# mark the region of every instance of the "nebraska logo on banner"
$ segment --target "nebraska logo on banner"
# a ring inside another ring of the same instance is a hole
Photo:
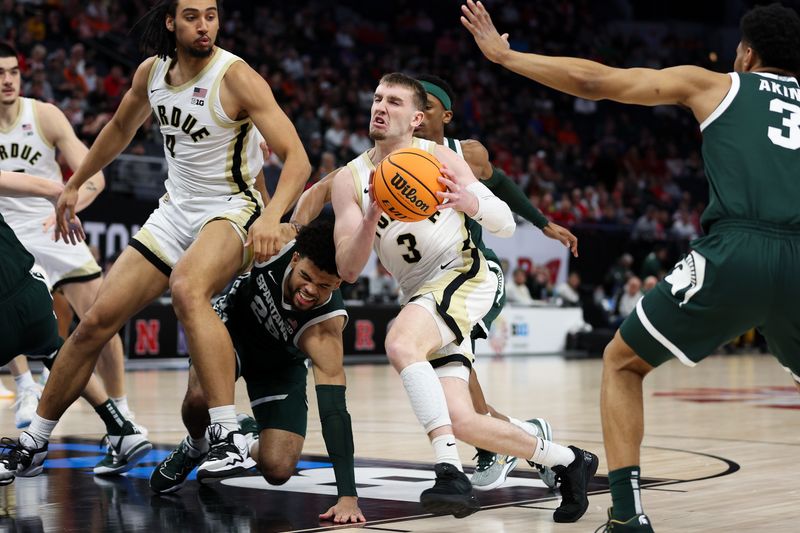
[[[558,241],[548,238],[537,228],[529,224],[525,223],[518,225],[514,234],[511,238],[499,238],[486,231],[483,232],[484,243],[496,253],[499,258],[509,260],[509,272],[505,273],[510,276],[514,268],[520,267],[529,272],[533,265],[540,266],[546,266],[550,273],[554,285],[566,281],[568,272],[569,253],[567,248]]]

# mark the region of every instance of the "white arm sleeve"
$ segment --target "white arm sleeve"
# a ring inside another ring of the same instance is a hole
[[[469,185],[466,189],[476,196],[478,201],[478,211],[472,218],[476,221],[488,231],[497,236],[503,238],[511,237],[515,231],[516,225],[512,212],[508,205],[503,201],[497,197],[482,183],[479,181]]]

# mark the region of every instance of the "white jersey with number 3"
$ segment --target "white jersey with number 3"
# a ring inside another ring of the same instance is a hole
[[[382,263],[397,281],[402,293],[401,297],[403,305],[414,295],[424,293],[428,287],[433,287],[439,278],[456,270],[472,277],[484,275],[486,270],[485,260],[475,247],[467,228],[465,215],[453,209],[442,209],[426,219],[416,222],[404,222],[392,220],[385,214],[381,215],[374,241],[374,249]],[[347,164],[351,172],[362,211],[365,215],[370,202],[368,195],[370,174],[375,168],[367,151]],[[436,143],[414,137],[412,146],[434,153]]]
[[[157,58],[152,65],[148,80],[148,95],[150,103],[164,139],[164,149],[169,171],[165,185],[169,193],[185,196],[224,196],[243,193],[254,186],[255,177],[263,167],[263,155],[259,147],[260,135],[250,119],[234,120],[227,116],[220,101],[220,84],[227,70],[236,62],[243,59],[216,46],[213,55],[205,68],[192,79],[179,86],[170,85],[166,79],[172,60]]]

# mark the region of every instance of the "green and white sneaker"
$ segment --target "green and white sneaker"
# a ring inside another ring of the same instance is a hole
[[[152,445],[140,432],[136,425],[127,420],[123,426],[120,435],[106,435],[104,439],[107,445],[107,452],[104,458],[92,469],[96,475],[118,475],[130,470],[152,449]]]
[[[649,519],[645,514],[639,514],[634,516],[625,521],[616,520],[612,518],[612,508],[608,508],[608,521],[594,532],[597,533],[607,533],[611,532],[620,533],[653,533],[653,529]]]
[[[529,461],[528,460],[529,465],[538,471],[540,479],[553,491],[557,486],[556,475],[551,468]],[[526,421],[538,428],[539,436],[545,440],[553,442],[553,433],[551,425],[544,418],[535,418]]]
[[[259,431],[258,424],[253,417],[245,413],[239,413],[237,416],[237,421],[240,427],[240,431],[244,434],[248,444],[248,450],[251,450],[254,442],[258,441],[259,437]]]
[[[517,458],[512,456],[507,456],[480,449],[477,449],[477,455],[473,458],[477,458],[477,466],[471,478],[471,483],[474,489],[480,491],[486,491],[491,490],[500,486],[505,482],[509,474],[517,465]]]
[[[194,449],[189,442],[187,436],[163,461],[156,466],[152,473],[149,481],[149,485],[152,490],[159,494],[165,494],[178,491],[185,483],[191,472],[200,464],[204,461],[206,454]],[[194,458],[190,453],[194,451]]]

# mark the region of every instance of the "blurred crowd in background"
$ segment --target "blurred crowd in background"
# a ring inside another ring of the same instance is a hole
[[[357,2],[253,2],[228,0],[222,4],[219,45],[241,56],[268,81],[279,103],[294,122],[315,169],[309,185],[371,146],[367,133],[369,110],[377,80],[385,72],[434,73],[455,87],[454,117],[447,136],[480,139],[489,150],[491,159],[519,184],[533,203],[552,220],[579,233],[623,235],[633,252],[608,257],[589,274],[589,287],[575,271],[563,287],[555,286],[543,267],[520,272],[511,267],[506,273],[510,283],[517,280],[528,289],[520,297],[570,304],[581,291],[602,302],[612,323],[629,310],[623,296],[635,287],[638,292],[665,273],[690,240],[703,233],[698,220],[707,198],[698,127],[689,113],[673,107],[642,108],[589,101],[551,91],[486,62],[458,21],[458,1],[426,2],[391,0],[367,7]],[[0,9],[0,37],[15,44],[22,54],[23,94],[57,104],[66,114],[81,138],[90,145],[116,109],[142,56],[130,29],[152,3],[147,1],[73,0],[3,0]],[[712,17],[704,7],[689,10],[696,20],[684,20],[648,22],[648,8],[631,1],[562,0],[546,2],[505,2],[486,0],[498,27],[509,32],[513,49],[585,57],[614,66],[663,67],[678,64],[694,64],[728,71],[736,40],[724,39],[739,17],[738,2],[712,2],[726,9]],[[156,123],[149,122],[137,135],[128,154],[162,156],[162,143]]]

